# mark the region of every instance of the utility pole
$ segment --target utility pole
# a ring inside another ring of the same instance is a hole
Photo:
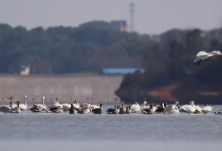
[[[134,10],[135,4],[134,3],[130,3],[130,12],[131,20],[130,31],[133,32],[134,32],[134,16],[135,8]]]

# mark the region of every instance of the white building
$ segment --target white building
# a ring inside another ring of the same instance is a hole
[[[21,70],[20,75],[29,75],[30,73],[30,67],[28,66],[21,66]]]

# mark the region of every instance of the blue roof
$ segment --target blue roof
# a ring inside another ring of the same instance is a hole
[[[146,71],[145,70],[141,68],[104,68],[103,70],[102,68],[102,73],[105,74],[122,74],[133,73],[138,70],[142,72]]]

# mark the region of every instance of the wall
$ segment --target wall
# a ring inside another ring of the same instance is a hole
[[[0,98],[12,96],[14,97],[13,101],[22,100],[24,95],[28,95],[28,100],[31,101],[35,97],[35,101],[39,102],[42,96],[46,96],[48,102],[53,98],[54,100],[57,96],[59,101],[63,102],[71,102],[70,99],[71,97],[76,100],[80,102],[95,102],[93,103],[102,102],[109,103],[109,98],[114,99],[118,97],[113,93],[119,86],[122,80],[123,76],[114,76],[92,75],[85,75],[51,76],[12,76],[2,75],[0,78]],[[6,101],[4,98],[4,102]]]

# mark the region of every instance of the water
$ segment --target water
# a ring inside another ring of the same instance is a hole
[[[141,114],[121,115],[109,115],[105,114],[101,115],[95,115],[91,114],[83,115],[71,115],[67,113],[58,114],[34,113],[28,111],[21,114],[0,114],[0,146],[1,150],[6,151],[16,150],[19,151],[51,151],[49,150],[58,151],[62,150],[91,151],[112,151],[110,150],[121,151],[126,150],[130,151],[143,150],[164,151],[168,150],[175,151],[192,151],[200,150],[204,151],[213,150],[219,150],[222,146],[222,131],[221,127],[222,123],[222,116],[213,114],[213,113],[205,115],[190,115],[186,114],[172,115],[145,115]],[[218,110],[220,106],[214,106],[214,110]],[[109,106],[105,106],[106,109]]]

